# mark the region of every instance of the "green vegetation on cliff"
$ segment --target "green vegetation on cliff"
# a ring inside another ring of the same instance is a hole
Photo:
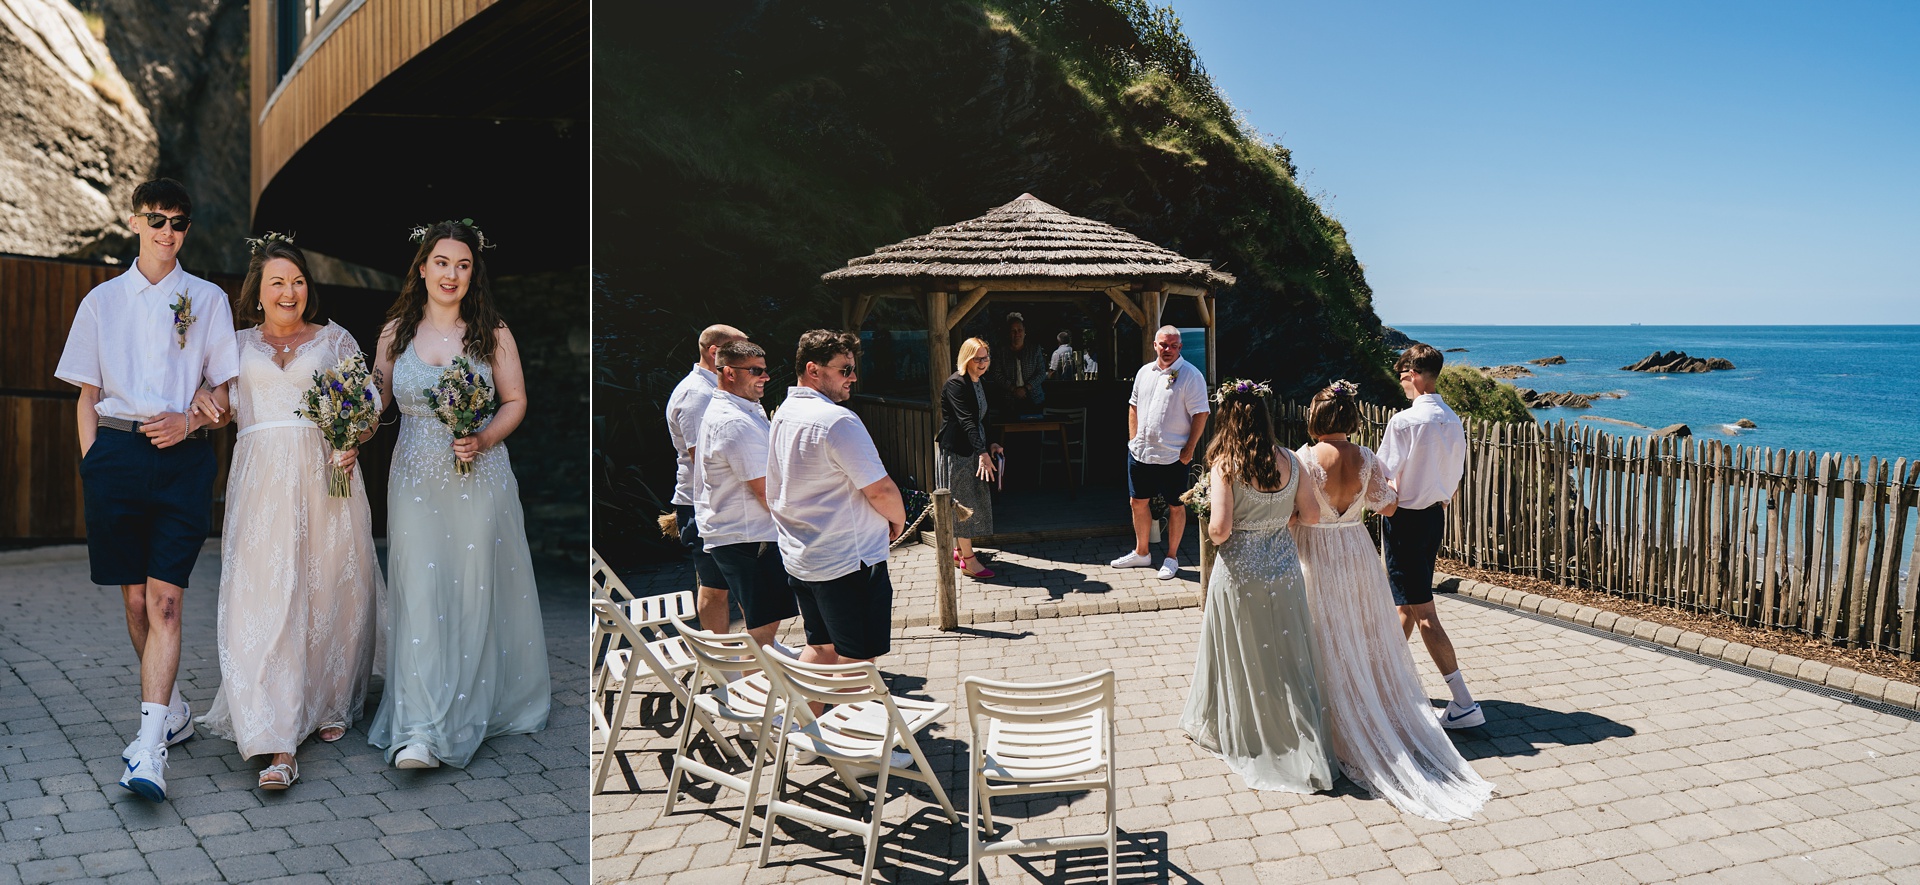
[[[1436,384],[1437,392],[1456,413],[1462,416],[1488,421],[1532,423],[1534,419],[1514,386],[1493,379],[1477,368],[1469,365],[1451,364],[1443,367]]]
[[[1218,363],[1221,373],[1273,379],[1280,395],[1301,399],[1334,377],[1357,379],[1370,400],[1399,403],[1365,277],[1339,225],[1299,188],[1289,151],[1246,127],[1212,84],[1173,15],[1136,0],[768,0],[682,4],[603,4],[596,14],[596,418],[614,507],[639,504],[672,482],[661,407],[694,357],[693,336],[711,321],[739,324],[767,346],[779,367],[800,330],[838,323],[839,303],[817,276],[879,246],[975,216],[1026,191],[1070,212],[1105,221],[1237,275],[1239,284],[1219,297]],[[1167,320],[1197,325],[1178,299]]]

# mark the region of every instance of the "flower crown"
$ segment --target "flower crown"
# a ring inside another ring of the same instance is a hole
[[[291,232],[284,234],[270,231],[257,238],[242,238],[248,245],[252,256],[263,256],[271,243],[279,242],[293,247],[295,234]]]
[[[484,250],[495,248],[498,244],[490,241],[484,233],[476,226],[471,218],[464,218],[456,220],[449,219],[436,224],[459,224],[473,230],[479,241],[479,249]],[[423,243],[434,225],[417,225],[410,231],[409,240],[415,243]]]
[[[1249,379],[1237,379],[1224,382],[1216,391],[1213,400],[1216,404],[1223,404],[1230,395],[1250,395],[1265,399],[1271,396],[1272,390],[1268,382],[1256,382]]]
[[[1342,379],[1333,382],[1326,388],[1337,396],[1352,397],[1356,397],[1359,392],[1359,388],[1353,382]]]

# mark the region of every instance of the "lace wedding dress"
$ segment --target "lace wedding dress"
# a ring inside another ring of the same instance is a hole
[[[504,442],[486,449],[474,461],[472,474],[456,474],[451,433],[433,414],[425,390],[435,386],[445,367],[425,365],[410,345],[394,363],[392,387],[402,418],[390,473],[388,523],[392,640],[386,687],[369,733],[369,743],[385,749],[389,763],[402,746],[422,742],[441,762],[464,768],[487,737],[540,731],[547,725],[551,688],[543,625],[517,484]],[[472,360],[475,370],[492,384],[491,366]]]
[[[1179,725],[1195,743],[1219,757],[1252,789],[1309,793],[1332,788],[1336,773],[1328,746],[1329,730],[1317,672],[1319,663],[1295,541],[1286,524],[1294,511],[1301,471],[1295,461],[1286,487],[1265,493],[1237,481],[1233,484],[1233,533],[1219,549],[1210,578],[1192,687]]]
[[[361,716],[369,677],[384,660],[384,588],[371,532],[370,510],[359,466],[352,469],[351,498],[328,497],[331,451],[313,423],[294,417],[315,374],[360,351],[352,335],[331,322],[280,366],[257,328],[237,332],[241,366],[229,389],[237,433],[227,487],[216,630],[222,685],[202,724],[214,735],[235,741],[243,757],[293,752],[305,738],[326,724],[352,722]]]
[[[1470,819],[1492,795],[1494,785],[1480,778],[1458,752],[1440,724],[1420,682],[1393,603],[1384,565],[1361,519],[1365,510],[1386,507],[1398,498],[1374,453],[1360,446],[1362,487],[1344,510],[1335,509],[1325,492],[1327,475],[1314,457],[1311,443],[1298,451],[1310,493],[1316,495],[1322,514],[1319,524],[1299,528],[1298,541],[1313,617],[1313,629],[1322,652],[1321,679],[1330,713],[1333,752],[1348,779],[1405,812],[1440,821]]]

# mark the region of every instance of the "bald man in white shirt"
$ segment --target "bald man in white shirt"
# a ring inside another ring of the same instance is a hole
[[[1452,644],[1437,615],[1432,592],[1434,565],[1444,530],[1445,512],[1463,475],[1467,444],[1462,423],[1435,390],[1443,359],[1439,350],[1416,342],[1402,353],[1395,365],[1404,394],[1411,400],[1409,407],[1390,418],[1378,453],[1399,495],[1399,508],[1382,522],[1382,542],[1390,584],[1404,632],[1409,638],[1416,626],[1437,668],[1444,675],[1453,698],[1439,716],[1442,726],[1453,729],[1483,726],[1486,717],[1468,690]]]
[[[745,334],[731,325],[717,324],[705,328],[698,338],[699,360],[671,393],[666,412],[671,443],[676,457],[676,478],[672,499],[682,543],[688,546],[694,561],[697,584],[697,618],[703,631],[726,633],[731,624],[728,582],[712,556],[705,548],[694,505],[699,483],[700,460],[696,451],[704,415],[718,387],[716,356],[720,347],[732,341],[747,339]]]

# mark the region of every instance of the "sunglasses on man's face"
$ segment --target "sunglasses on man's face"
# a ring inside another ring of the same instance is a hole
[[[746,372],[754,377],[759,377],[771,374],[770,369],[763,366],[727,366],[723,368],[728,368],[738,371]]]
[[[160,213],[136,213],[136,217],[144,217],[150,228],[158,229],[166,225],[171,224],[173,230],[180,232],[187,232],[193,220],[187,215],[171,216]]]
[[[823,368],[831,370],[836,370],[844,377],[852,378],[858,374],[858,370],[855,365],[850,363],[845,365],[837,366],[828,365]]]

